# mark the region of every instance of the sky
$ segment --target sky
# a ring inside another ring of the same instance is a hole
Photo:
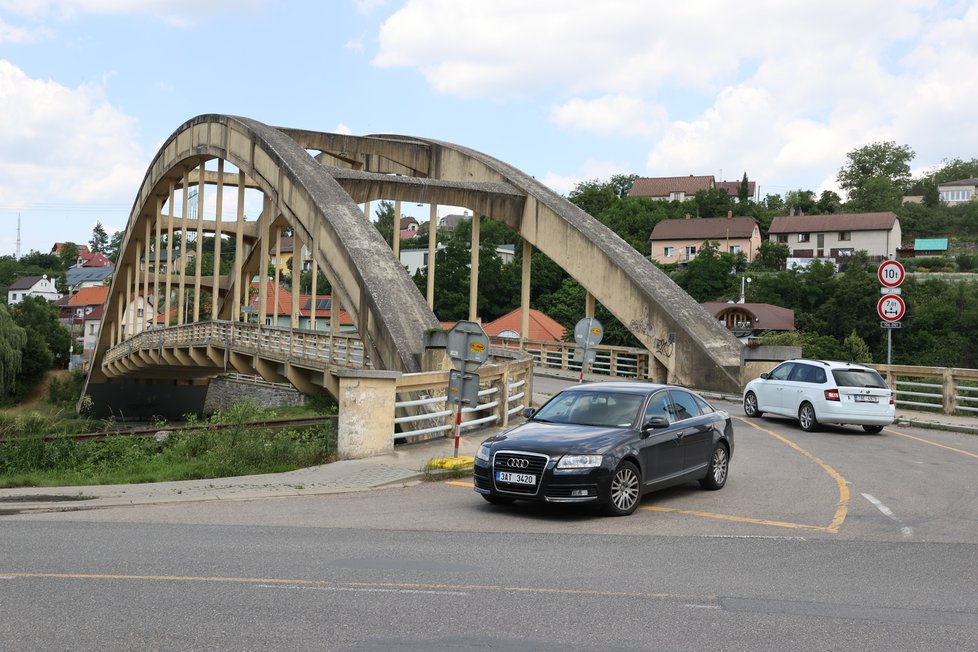
[[[836,176],[849,151],[873,142],[892,141],[915,150],[914,174],[923,174],[947,160],[978,158],[978,0],[752,0],[746,2],[623,0],[101,0],[0,0],[0,255],[15,255],[20,221],[20,254],[49,250],[58,241],[88,242],[98,221],[109,234],[126,227],[138,186],[162,143],[186,120],[204,113],[234,114],[277,126],[360,135],[401,134],[453,142],[501,159],[565,195],[582,181],[610,179],[615,173],[648,176],[713,175],[718,180],[740,180],[745,172],[759,187],[759,197],[801,189],[838,191]]]

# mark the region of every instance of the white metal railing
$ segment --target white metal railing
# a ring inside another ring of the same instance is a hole
[[[358,368],[372,368],[362,342],[356,334],[326,332],[270,326],[250,323],[222,321],[207,321],[166,328],[145,330],[109,349],[104,356],[103,364],[108,364],[139,351],[162,351],[167,349],[211,346],[222,350],[259,355],[274,359],[308,363],[316,365]]]
[[[485,365],[479,369],[480,383],[477,405],[461,407],[460,432],[483,427],[508,425],[509,418],[522,412],[528,403],[527,392],[531,385],[533,368],[532,362],[527,356],[514,360],[514,352],[492,348],[493,363]],[[449,371],[404,374],[397,382],[397,394],[406,398],[395,401],[395,430],[392,434],[395,440],[449,433],[454,428],[455,409],[448,401]]]

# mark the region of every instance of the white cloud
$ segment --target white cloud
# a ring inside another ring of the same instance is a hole
[[[10,43],[27,44],[36,42],[47,38],[51,35],[50,31],[44,28],[29,28],[13,26],[8,24],[0,17],[0,43]]]
[[[621,0],[539,0],[530,4],[514,0],[410,0],[381,25],[374,65],[385,68],[406,67],[420,71],[433,89],[444,94],[503,102],[515,98],[551,98],[551,121],[566,131],[635,136],[651,142],[645,174],[716,174],[739,179],[745,169],[753,179],[789,189],[795,184],[831,186],[847,151],[876,140],[893,140],[913,146],[920,158],[971,157],[978,148],[978,125],[972,116],[978,81],[972,73],[978,63],[978,0],[829,0],[788,3],[763,0],[746,9],[742,4],[697,1],[664,5]],[[555,175],[552,182],[565,189],[569,179]]]
[[[631,174],[627,164],[616,162],[589,159],[583,164],[580,174],[563,175],[551,171],[546,173],[539,181],[555,192],[566,196],[580,183],[593,180],[606,180],[617,174]]]
[[[108,104],[101,87],[83,86],[71,89],[53,82],[32,79],[8,61],[0,59],[0,122],[6,126],[0,132],[0,204],[10,207],[57,202],[121,202],[130,203],[146,169],[147,159],[136,142],[137,122]]]
[[[343,123],[340,123],[334,128],[333,133],[345,135],[353,135],[353,132],[350,127]]]
[[[625,95],[614,95],[591,100],[576,98],[562,105],[553,107],[551,113],[552,121],[562,127],[605,135],[618,134],[646,136],[655,135],[662,131],[668,119],[666,108],[660,104]]]

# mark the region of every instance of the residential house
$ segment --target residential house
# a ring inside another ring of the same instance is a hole
[[[472,220],[472,214],[465,210],[462,214],[452,214],[446,215],[438,219],[438,227],[440,231],[451,233],[456,229],[461,222]]]
[[[726,218],[693,218],[662,220],[656,224],[650,236],[652,261],[662,264],[689,263],[706,241],[716,241],[719,245],[719,251],[736,254],[742,253],[749,263],[753,260],[762,241],[759,226],[753,217],[733,217],[729,212]]]
[[[922,256],[937,256],[942,257],[948,255],[948,238],[931,238],[929,239],[915,239],[912,252],[910,252],[909,257]]]
[[[98,338],[104,306],[109,293],[109,287],[105,285],[93,287],[83,287],[69,297],[61,315],[63,321],[67,321],[67,326],[76,342],[80,343],[79,347],[85,360],[89,360]]]
[[[70,292],[74,293],[83,288],[104,286],[113,273],[115,268],[113,267],[85,267],[77,266],[69,268],[65,272],[66,283]]]
[[[406,268],[409,275],[413,276],[419,269],[427,267],[428,263],[428,248],[411,248],[409,249],[401,249],[399,252],[399,259],[402,265]],[[446,245],[440,243],[436,245],[436,251],[440,251],[446,248]]]
[[[716,188],[725,192],[734,199],[738,199],[742,182],[743,181],[718,181],[716,184]],[[756,182],[748,180],[748,199],[752,199],[756,201]]]
[[[758,336],[764,333],[791,331],[795,330],[794,317],[794,311],[789,309],[769,304],[751,303],[705,302],[700,305],[736,336],[746,342],[746,338]]]
[[[315,300],[315,328],[312,324],[313,296],[306,294],[298,296],[297,328],[321,331],[328,331],[331,327],[331,322],[334,316],[332,295],[317,296]],[[265,325],[289,328],[292,324],[292,290],[280,286],[276,294],[274,281],[268,280],[267,285],[266,312]],[[243,310],[249,321],[254,321],[259,311],[260,298],[258,292],[259,283],[252,282],[251,302]],[[338,316],[339,332],[352,332],[356,330],[352,318],[347,311],[340,309]]]
[[[775,217],[768,231],[768,240],[788,245],[789,257],[803,261],[814,259],[831,259],[835,261],[850,256],[857,251],[865,251],[872,260],[881,261],[895,258],[901,242],[901,231],[899,219],[894,212],[886,212]]]
[[[662,177],[646,178],[642,177],[635,179],[629,192],[629,197],[650,197],[654,199],[682,201],[695,196],[696,192],[716,188],[715,178],[711,175],[705,176],[690,175],[685,177]]]
[[[951,205],[956,205],[978,200],[978,178],[970,178],[966,179],[958,180],[938,184],[938,191],[940,200],[946,204]]]
[[[44,298],[49,301],[54,302],[61,298],[62,294],[58,291],[55,285],[55,280],[45,275],[38,276],[27,276],[16,279],[8,288],[8,297],[7,301],[8,305],[15,305],[19,303],[29,296],[39,296]]]
[[[154,295],[145,296],[140,292],[131,298],[123,316],[123,329],[126,337],[137,334],[154,327],[158,322]]]
[[[89,252],[86,247],[84,251],[79,250],[79,261],[78,266],[83,267],[101,267],[114,268],[115,264],[106,256],[100,252]]]
[[[560,324],[545,314],[535,309],[529,309],[529,327],[526,339],[537,341],[563,341],[567,330]],[[521,339],[521,310],[517,309],[491,322],[483,324],[483,329],[490,338]]]
[[[420,225],[417,219],[411,216],[403,216],[400,218],[399,229],[400,231],[399,236],[401,240],[410,239],[416,237],[419,231]]]

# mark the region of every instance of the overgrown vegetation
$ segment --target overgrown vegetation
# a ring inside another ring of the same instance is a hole
[[[66,437],[44,440],[52,425],[51,418],[36,416],[18,417],[12,420],[0,418],[0,486],[66,486],[133,483],[185,480],[280,472],[326,463],[335,460],[335,434],[329,425],[298,429],[269,429],[250,426],[251,422],[274,418],[275,413],[247,400],[209,418],[200,431],[160,433],[155,437],[112,436],[98,441],[77,441]]]

